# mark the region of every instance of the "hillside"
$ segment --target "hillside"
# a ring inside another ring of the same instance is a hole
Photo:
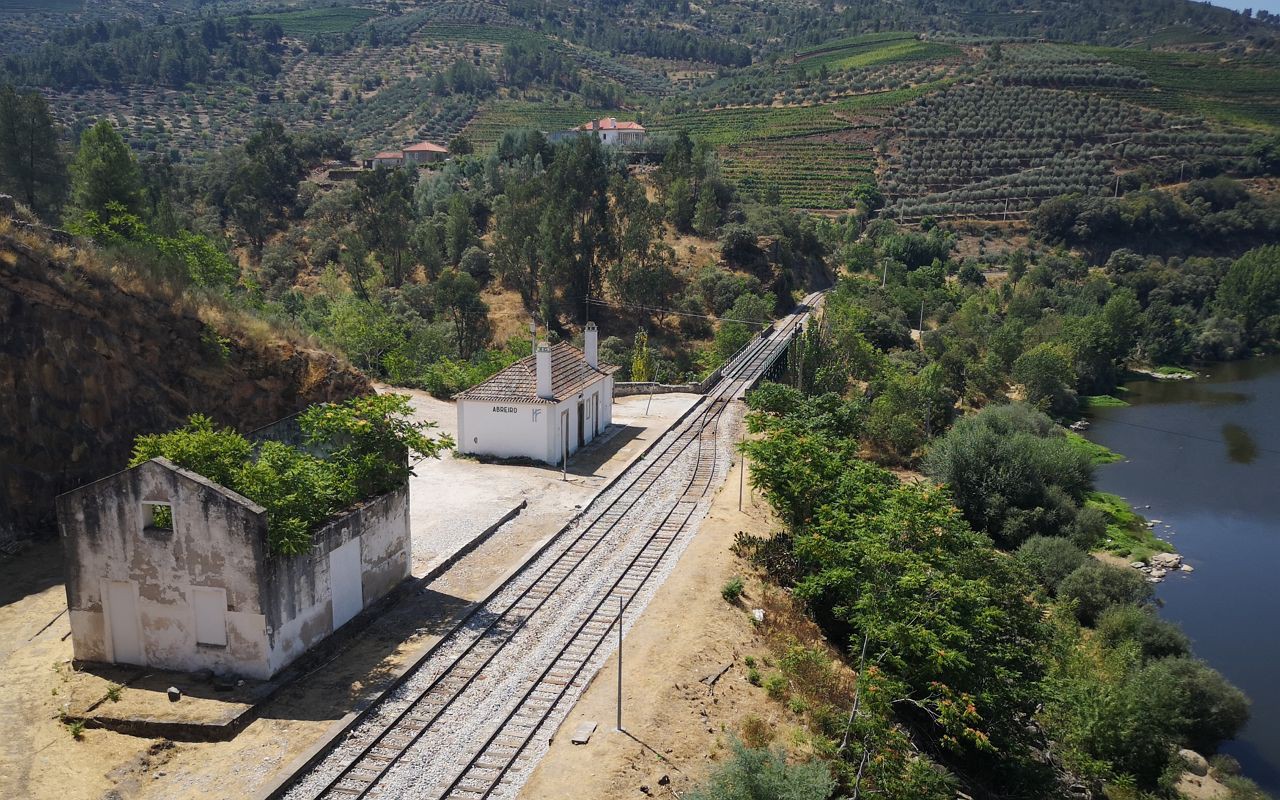
[[[0,517],[15,528],[0,527],[0,540],[49,528],[56,494],[123,468],[136,434],[170,429],[193,413],[205,413],[224,423],[248,430],[297,411],[312,402],[344,399],[370,390],[369,380],[336,357],[316,348],[248,327],[243,320],[184,296],[145,285],[124,271],[103,269],[90,253],[52,243],[44,234],[18,230],[6,215],[0,215],[0,402]]]

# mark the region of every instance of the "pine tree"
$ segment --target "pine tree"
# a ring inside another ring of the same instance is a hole
[[[42,216],[60,205],[67,189],[67,170],[60,143],[61,133],[43,97],[35,92],[18,93],[10,86],[0,86],[0,189],[16,195],[33,211]]]
[[[142,203],[142,187],[140,170],[130,150],[111,123],[103,118],[82,135],[79,149],[71,166],[72,184],[72,204],[81,213],[95,213],[104,219],[109,215],[107,204],[117,203],[130,213],[139,213]]]

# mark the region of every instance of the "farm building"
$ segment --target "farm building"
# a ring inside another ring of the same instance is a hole
[[[304,554],[288,556],[269,552],[266,510],[233,491],[160,457],[59,496],[57,506],[67,568],[66,588],[75,659],[84,661],[119,663],[182,671],[204,670],[261,679],[272,676],[388,592],[410,574],[409,493],[407,483],[335,517],[313,533],[313,547]]]
[[[620,121],[615,118],[603,118],[585,123],[577,128],[552,134],[548,137],[550,141],[559,141],[590,133],[600,139],[603,144],[613,146],[641,146],[646,140],[646,129],[635,121]]]
[[[397,168],[403,165],[405,162],[403,153],[399,151],[384,151],[376,154],[370,161],[369,168],[380,167]]]
[[[508,458],[521,457],[556,465],[602,433],[612,423],[613,375],[617,368],[598,364],[598,332],[594,323],[587,323],[583,352],[566,343],[538,344],[536,353],[515,363],[485,381],[457,395],[458,448],[463,453]]]
[[[406,163],[415,165],[443,161],[448,157],[448,151],[445,147],[429,142],[424,141],[404,148],[403,155]]]

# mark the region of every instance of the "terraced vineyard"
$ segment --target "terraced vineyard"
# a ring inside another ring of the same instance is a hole
[[[611,114],[620,118],[629,116],[622,113],[588,109],[579,105],[549,105],[524,101],[508,101],[492,102],[481,108],[464,130],[465,136],[479,149],[487,149],[495,146],[506,131],[524,128],[530,128],[549,132],[567,129],[581,124],[591,119]]]
[[[940,60],[960,55],[960,49],[952,45],[920,40],[914,33],[888,32],[850,37],[826,43],[820,46],[798,51],[792,56],[792,61],[811,69],[818,69],[824,65],[830,70],[846,70],[883,64],[902,63],[926,60]]]
[[[1176,113],[1195,114],[1233,124],[1269,130],[1280,130],[1280,59],[1257,57],[1223,61],[1215,54],[1188,52],[1151,51],[1096,47],[1082,49],[1115,63],[1141,71],[1151,81],[1150,89],[1113,92],[1113,96],[1146,106]]]
[[[874,171],[873,132],[889,111],[937,88],[941,83],[862,95],[820,105],[780,107],[746,107],[690,112],[663,117],[649,124],[650,131],[686,131],[717,146],[726,176],[740,182],[746,191],[762,193],[775,186],[783,203],[797,207],[820,209],[847,208],[849,189]]]
[[[377,16],[379,12],[370,8],[337,8],[310,9],[272,14],[255,15],[250,18],[257,22],[276,22],[280,24],[285,34],[289,36],[303,37],[318,34],[345,33]]]
[[[839,134],[764,141],[745,144],[722,154],[722,165],[725,176],[737,182],[742,190],[763,197],[773,188],[777,189],[780,201],[789,206],[818,209],[849,208],[848,195],[852,187],[870,177],[875,167],[875,156],[867,137],[858,136],[863,131],[850,131],[845,137]]]

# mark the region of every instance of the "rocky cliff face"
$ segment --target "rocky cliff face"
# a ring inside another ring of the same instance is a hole
[[[191,302],[129,286],[139,282],[119,279],[36,231],[17,229],[0,215],[0,541],[53,528],[55,495],[124,468],[136,434],[170,429],[197,411],[245,432],[297,411],[314,402],[340,400],[373,391],[367,378],[332,354],[291,341],[266,329],[249,331],[233,320],[207,324]]]

